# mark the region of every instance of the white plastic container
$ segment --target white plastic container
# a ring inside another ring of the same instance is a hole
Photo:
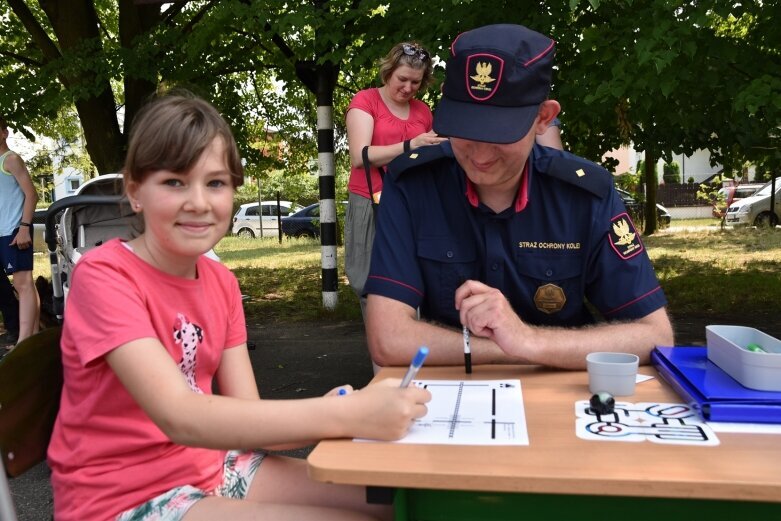
[[[706,329],[707,353],[708,359],[717,365],[728,374],[747,388],[765,391],[781,391],[781,341],[756,329],[742,326],[722,325],[708,325]],[[757,352],[746,349],[751,344],[759,345],[766,352]]]
[[[589,380],[589,389],[591,393],[607,392],[615,396],[630,396],[634,394],[639,361],[639,357],[635,354],[612,352],[591,352],[586,357]]]

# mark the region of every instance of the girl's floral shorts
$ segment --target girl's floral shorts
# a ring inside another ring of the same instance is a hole
[[[180,521],[191,507],[198,501],[209,496],[218,496],[239,499],[245,498],[253,478],[266,454],[259,451],[228,451],[225,455],[223,481],[217,488],[211,491],[206,491],[187,485],[177,487],[117,516],[117,521]]]

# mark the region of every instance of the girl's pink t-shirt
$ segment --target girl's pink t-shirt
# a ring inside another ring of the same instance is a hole
[[[374,127],[371,144],[381,146],[399,143],[417,136],[422,133],[432,130],[433,122],[433,116],[427,105],[421,101],[416,99],[410,100],[410,110],[409,117],[405,120],[399,118],[392,114],[382,99],[379,90],[375,88],[361,90],[354,96],[347,110],[359,109],[371,115],[374,120]],[[352,167],[348,187],[349,191],[367,198],[370,197],[364,167],[357,168]],[[371,167],[372,191],[376,193],[382,191],[382,180],[379,171],[376,167]]]
[[[198,279],[184,279],[163,273],[143,261],[116,239],[87,253],[76,265],[66,305],[61,343],[64,372],[64,384],[60,407],[48,453],[54,497],[55,520],[62,521],[114,519],[117,515],[175,487],[187,484],[210,491],[221,481],[224,451],[181,446],[168,439],[131,397],[105,360],[105,355],[114,349],[133,340],[150,337],[157,338],[177,363],[194,392],[212,394],[212,381],[224,350],[246,343],[246,328],[238,283],[230,271],[218,262],[202,257],[197,262]]]

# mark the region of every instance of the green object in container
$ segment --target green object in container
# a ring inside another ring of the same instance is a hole
[[[763,353],[767,352],[758,344],[755,343],[751,343],[746,346],[746,350],[753,352]]]

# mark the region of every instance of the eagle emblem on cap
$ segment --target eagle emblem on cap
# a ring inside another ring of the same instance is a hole
[[[504,66],[504,60],[498,56],[487,53],[477,53],[467,57],[466,66],[463,70],[464,77],[466,81],[467,91],[472,98],[478,101],[485,101],[491,98],[497,91],[502,83],[502,77]]]
[[[475,81],[483,85],[492,82],[497,81],[490,76],[492,71],[492,67],[491,63],[483,62],[477,62],[475,66],[475,70],[476,74],[470,77]]]

